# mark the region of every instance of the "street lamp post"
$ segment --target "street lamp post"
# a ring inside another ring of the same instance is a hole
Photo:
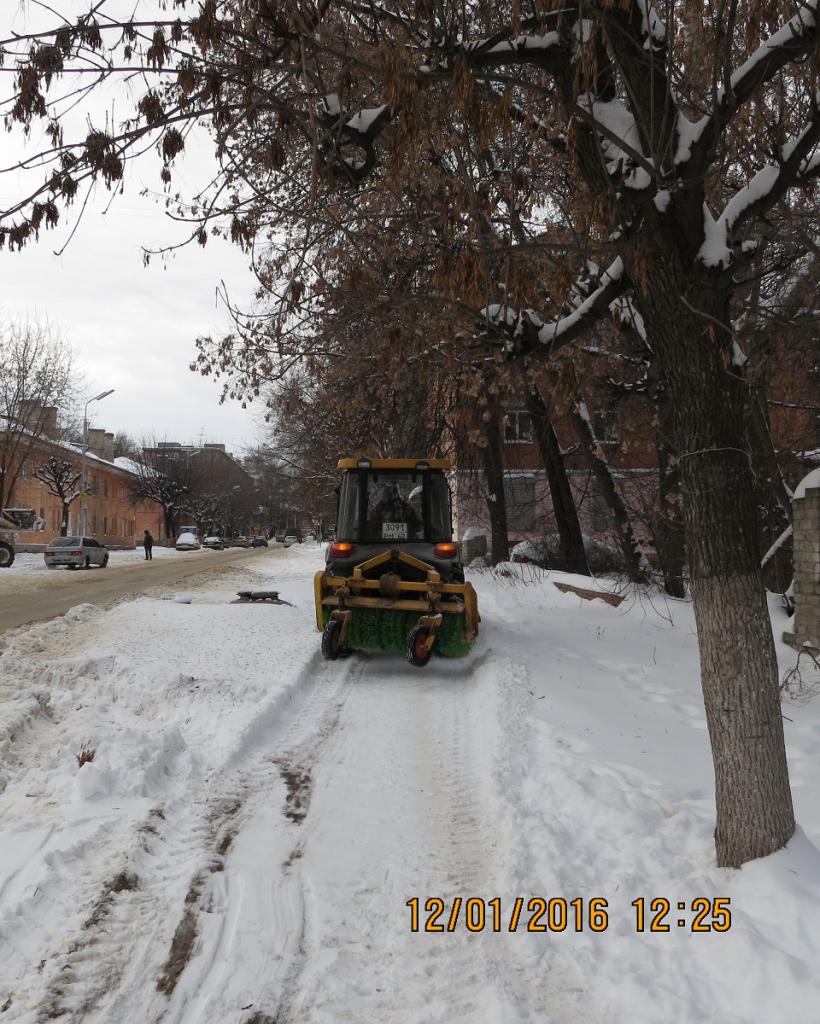
[[[234,485],[226,494],[226,521],[225,525],[227,534],[229,536],[233,536],[230,519],[231,499],[236,492],[241,490],[241,485]]]
[[[92,402],[101,400],[113,393],[115,389],[109,389],[89,399],[84,406],[83,429],[83,439],[81,464],[79,533],[82,538],[86,533],[86,518],[87,514],[86,501],[85,471],[88,435],[88,407]]]

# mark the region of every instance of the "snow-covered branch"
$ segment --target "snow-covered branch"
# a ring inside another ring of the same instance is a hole
[[[762,43],[750,57],[730,75],[728,92],[722,85],[717,91],[715,109],[694,124],[680,114],[678,119],[676,163],[680,164],[683,175],[688,178],[699,175],[708,163],[718,138],[739,108],[752,98],[759,87],[772,79],[784,66],[801,59],[811,52],[818,40],[818,0],[804,0],[796,14],[776,32]]]
[[[623,183],[629,189],[640,190],[649,187],[655,178],[655,167],[641,150],[640,135],[634,117],[619,99],[614,99],[604,102],[588,94],[579,95],[574,113],[590,124],[594,132],[601,136],[600,146],[606,165],[607,173],[612,177],[616,176],[623,177]]]
[[[518,310],[508,304],[493,304],[480,311],[488,323],[503,331],[509,337],[508,348],[518,350],[524,349],[547,356],[574,340],[605,315],[626,286],[623,262],[619,256],[596,280],[597,284],[585,297],[581,296],[589,290],[589,276],[585,275],[579,280],[577,288],[573,290],[572,310],[556,320],[545,323],[533,309]]]
[[[704,205],[704,242],[699,255],[706,266],[728,266],[731,261],[731,254],[728,243],[729,234],[744,222],[769,210],[793,187],[820,173],[820,109],[815,105],[810,122],[795,140],[782,147],[779,162],[767,162],[745,186],[736,192],[716,220]]]
[[[543,324],[538,331],[538,341],[553,351],[558,344],[563,345],[580,335],[594,322],[606,314],[612,304],[620,295],[625,287],[624,266],[621,258],[617,257],[602,274],[598,286],[567,315],[551,323]]]

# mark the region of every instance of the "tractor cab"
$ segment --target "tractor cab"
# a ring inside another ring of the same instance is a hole
[[[450,466],[445,460],[393,460],[347,459],[338,462],[343,474],[339,490],[336,539],[327,550],[328,569],[339,575],[345,575],[356,566],[384,552],[404,551],[434,566],[444,580],[462,582],[464,578],[458,546],[452,542],[452,523],[450,494],[445,472]],[[407,570],[410,578],[417,574]]]
[[[337,464],[342,473],[335,540],[327,549],[325,570],[315,575],[316,622],[322,633],[322,653],[330,660],[352,650],[404,651],[412,665],[425,666],[434,650],[447,657],[466,654],[477,635],[479,619],[474,588],[466,583],[458,545],[453,542],[450,497],[446,474],[450,464],[439,459],[344,459]]]

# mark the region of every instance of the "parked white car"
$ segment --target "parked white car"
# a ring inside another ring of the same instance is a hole
[[[201,549],[201,544],[197,536],[191,533],[182,533],[177,540],[175,546],[177,551],[197,550]]]
[[[87,569],[92,565],[97,565],[104,568],[108,565],[109,555],[107,548],[96,540],[88,537],[71,536],[54,538],[46,547],[44,551],[44,559],[47,568],[52,569],[62,566],[72,569],[83,567]]]
[[[285,546],[290,546],[298,543],[298,538],[294,535],[287,535],[284,539]]]

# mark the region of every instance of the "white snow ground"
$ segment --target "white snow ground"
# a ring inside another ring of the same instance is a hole
[[[714,866],[713,789],[690,606],[631,598],[619,608],[558,592],[552,580],[521,566],[527,581],[476,573],[483,632],[471,656],[415,670],[396,657],[370,655],[324,664],[313,622],[311,576],[321,560],[318,548],[303,546],[248,565],[222,567],[184,603],[144,598],[103,611],[84,604],[57,621],[5,634],[0,649],[0,1022],[230,1024],[464,1024],[748,1023],[820,1020],[820,803],[820,697],[783,703],[799,831],[786,851],[733,872]],[[407,899],[439,896],[451,910],[453,897],[501,898],[502,932],[411,933]],[[526,933],[526,901],[536,896],[608,900],[608,931]],[[692,934],[692,899],[730,897],[733,927],[725,934]],[[670,933],[637,933],[632,899],[668,897]],[[230,604],[237,588],[274,584],[293,606]],[[517,896],[526,900],[518,931],[506,929]],[[784,671],[795,656],[781,647]]]

